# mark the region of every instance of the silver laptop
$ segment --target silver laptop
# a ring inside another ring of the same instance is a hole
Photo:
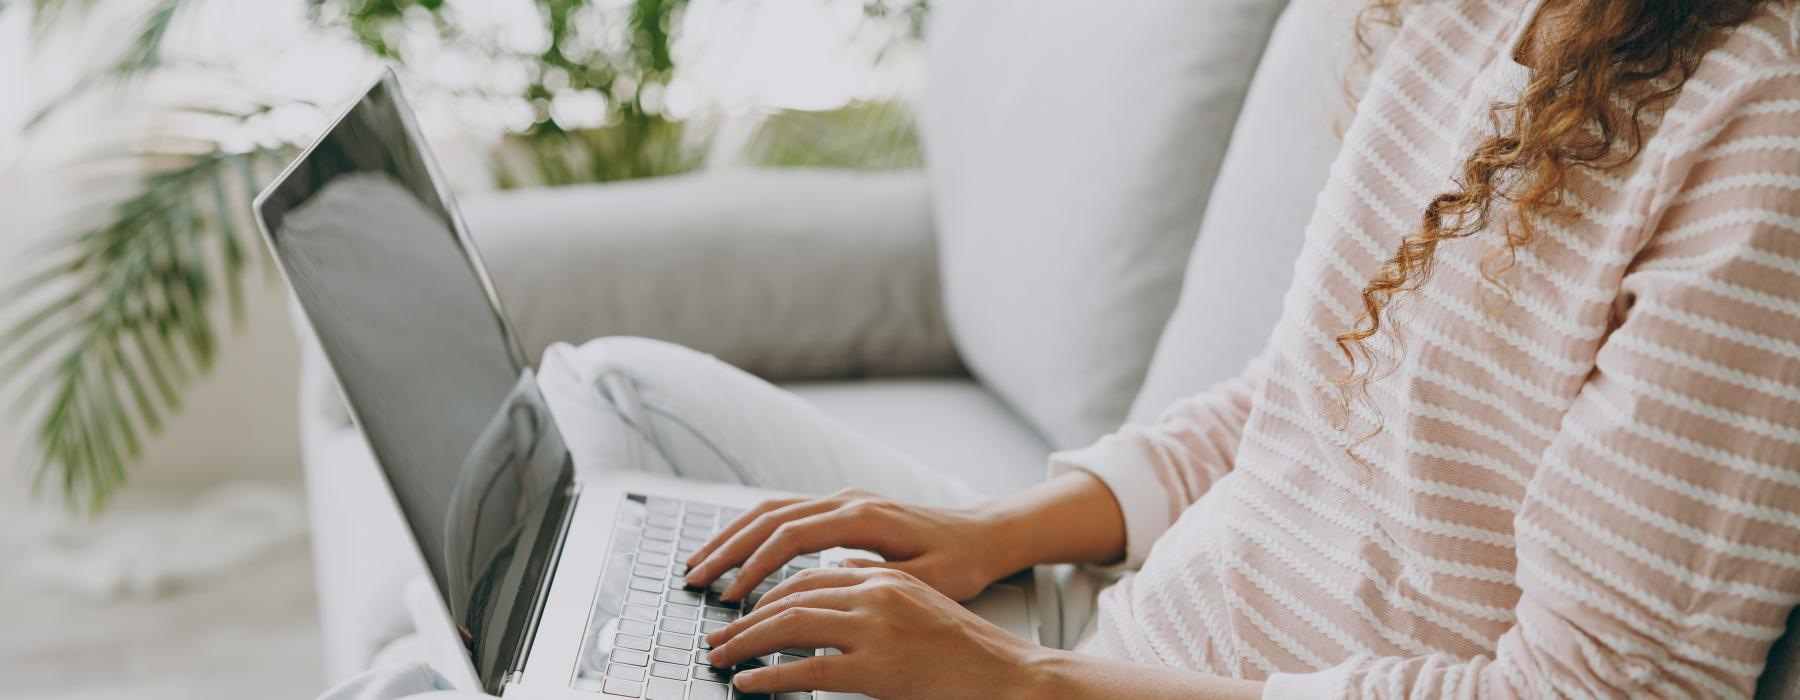
[[[509,697],[703,699],[745,697],[728,686],[733,670],[708,666],[704,636],[744,613],[757,596],[738,606],[718,599],[728,575],[712,591],[685,588],[681,561],[742,510],[779,493],[735,485],[693,482],[646,474],[627,464],[580,464],[566,447],[521,346],[429,155],[392,74],[386,71],[254,202],[260,226],[330,363],[356,423],[365,434],[429,573],[429,595],[413,595],[414,619],[439,671],[460,688]],[[1038,583],[1027,573],[993,587],[970,607],[1023,638],[1039,642]],[[756,589],[758,596],[786,576],[858,553],[834,550],[799,557]],[[798,649],[759,660],[764,664],[831,651]]]

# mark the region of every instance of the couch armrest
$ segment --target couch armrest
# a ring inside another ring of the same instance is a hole
[[[501,192],[469,198],[461,209],[523,343],[534,359],[552,341],[578,342],[602,335],[634,335],[663,339],[698,349],[767,378],[781,380],[876,375],[946,373],[961,369],[944,321],[931,219],[923,176],[914,173],[880,174],[825,170],[742,170],[587,186]]]

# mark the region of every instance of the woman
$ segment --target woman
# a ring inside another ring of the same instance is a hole
[[[1800,590],[1800,191],[1800,11],[1792,2],[1431,0],[1374,8],[1363,27],[1382,35],[1267,351],[1240,376],[1170,408],[1155,425],[1129,427],[1088,448],[1053,456],[1053,480],[1017,496],[969,507],[970,493],[815,416],[789,396],[693,354],[643,341],[603,340],[560,356],[584,377],[621,372],[646,403],[665,402],[720,429],[708,439],[727,455],[716,475],[795,489],[850,483],[937,505],[911,505],[860,491],[763,504],[687,561],[689,583],[705,586],[738,567],[723,597],[738,598],[793,555],[840,545],[876,550],[889,562],[805,573],[774,586],[753,613],[711,636],[719,666],[793,647],[838,647],[842,652],[741,674],[741,691],[844,690],[889,697],[1748,696]],[[1029,646],[953,604],[1012,571],[1050,561],[1140,568],[1100,595],[1094,623],[1071,652]],[[620,430],[625,444],[668,449],[655,435]]]

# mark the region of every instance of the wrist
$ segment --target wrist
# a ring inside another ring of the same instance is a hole
[[[1009,499],[998,499],[974,508],[973,516],[978,524],[979,540],[984,550],[977,565],[988,582],[996,581],[1041,562],[1035,548],[1040,544],[1034,534],[1030,510],[1013,503],[1008,503]]]
[[[1074,669],[1081,661],[1074,653],[1035,645],[1016,667],[1015,679],[1009,684],[1008,697],[1022,699],[1052,697],[1073,697],[1079,675]]]

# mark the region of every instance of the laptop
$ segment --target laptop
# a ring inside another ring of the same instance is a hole
[[[385,478],[429,575],[410,604],[433,666],[458,688],[508,697],[685,700],[744,697],[728,685],[732,674],[755,664],[779,663],[832,649],[793,649],[729,670],[707,665],[705,635],[743,614],[776,582],[799,571],[867,553],[833,550],[797,557],[740,606],[717,597],[730,573],[710,591],[685,588],[681,561],[743,510],[782,493],[739,485],[696,482],[639,472],[635,465],[586,463],[600,458],[571,453],[488,276],[428,153],[392,72],[385,71],[254,202],[259,225]],[[1040,580],[1027,571],[989,589],[969,607],[1024,639],[1040,642]]]

